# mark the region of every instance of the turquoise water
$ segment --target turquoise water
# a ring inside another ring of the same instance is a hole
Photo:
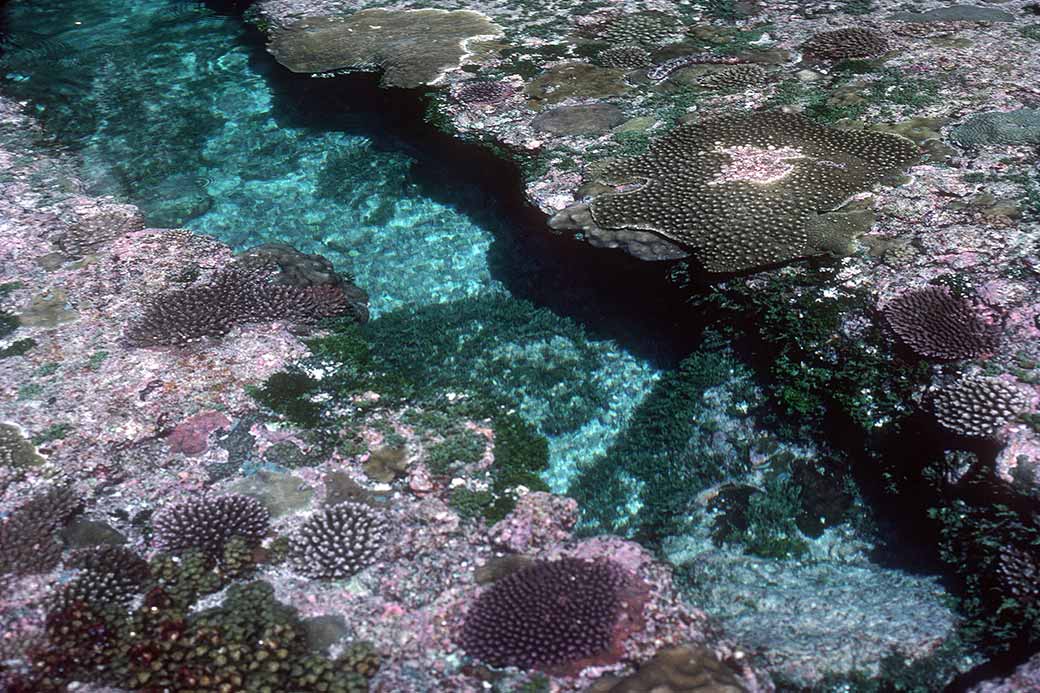
[[[564,490],[577,462],[603,452],[659,374],[647,359],[632,355],[609,339],[591,338],[570,319],[535,310],[509,292],[500,267],[526,275],[528,285],[540,285],[538,265],[514,240],[497,238],[502,248],[494,261],[495,228],[508,228],[511,222],[470,186],[459,184],[450,162],[431,161],[381,129],[379,108],[356,102],[370,92],[355,89],[349,80],[309,80],[288,75],[265,54],[241,18],[221,15],[199,3],[141,0],[130,3],[108,0],[31,2],[15,0],[7,8],[7,37],[0,63],[3,92],[29,101],[50,136],[81,153],[92,194],[112,194],[141,206],[150,225],[187,228],[214,236],[239,249],[276,239],[327,257],[370,293],[372,317],[424,314],[426,308],[447,303],[460,318],[449,326],[464,341],[485,328],[464,316],[479,306],[506,300],[511,318],[494,323],[495,337],[477,340],[487,348],[474,359],[478,377],[496,379],[519,396],[522,414],[549,436],[553,468],[549,481],[555,490]],[[541,327],[513,340],[534,320]],[[558,387],[542,387],[547,379],[558,381]]]

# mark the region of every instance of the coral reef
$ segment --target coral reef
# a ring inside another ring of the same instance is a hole
[[[976,376],[964,376],[952,384],[941,388],[934,393],[932,402],[936,417],[941,424],[949,430],[965,436],[988,437],[996,435],[1011,421],[1026,410],[1028,401],[1022,389],[1001,379]]]
[[[67,521],[82,509],[82,504],[68,487],[58,487],[34,496],[11,513],[0,525],[0,577],[11,575],[17,576],[48,572],[60,562],[63,547],[57,536],[57,531],[63,527]]]
[[[292,535],[289,545],[289,557],[296,571],[313,578],[338,579],[351,576],[373,563],[377,554],[387,539],[387,527],[383,518],[376,510],[361,503],[342,502],[325,509],[312,517]]]
[[[225,495],[188,501],[168,506],[157,513],[152,522],[159,546],[168,551],[179,551],[191,549],[200,549],[212,555],[219,555],[233,537],[239,537],[254,545],[259,543],[268,533],[270,514],[256,499],[236,494]]]
[[[612,646],[618,622],[626,608],[625,599],[631,577],[623,575],[618,566],[607,563],[591,563],[575,559],[562,559],[557,561],[541,561],[500,579],[479,596],[466,615],[460,642],[467,653],[488,664],[496,666],[516,666],[522,669],[547,669],[605,655]]]
[[[889,42],[875,31],[858,27],[854,27],[815,34],[800,47],[802,51],[813,56],[835,61],[876,56],[884,53],[888,50]]]
[[[337,284],[318,284],[301,287],[273,282],[266,268],[230,268],[218,273],[208,284],[169,291],[151,299],[140,318],[127,327],[125,336],[128,344],[139,347],[175,345],[182,346],[206,337],[223,337],[234,327],[245,323],[284,320],[306,324],[312,324],[323,318],[351,315],[359,318],[367,317],[367,311],[355,307],[359,296],[350,296]]]
[[[995,352],[1002,332],[1000,325],[987,322],[968,300],[954,296],[947,287],[937,286],[911,290],[887,303],[882,311],[887,323],[903,342],[921,357],[938,361],[953,361],[978,357]]]
[[[958,144],[965,147],[1007,146],[1024,146],[1040,143],[1040,109],[1025,108],[1006,112],[990,112],[975,114],[966,121],[951,130],[951,138]]]
[[[882,176],[909,165],[916,156],[916,147],[909,140],[884,134],[840,131],[820,126],[803,117],[774,112],[718,117],[679,127],[652,144],[646,154],[608,164],[595,173],[593,181],[609,187],[587,204],[594,224],[610,229],[635,229],[653,232],[693,253],[706,270],[713,272],[740,272],[829,252],[842,253],[855,231],[855,226],[839,215],[818,214],[841,206],[850,196],[875,184]],[[563,226],[566,211],[554,217],[557,229]],[[633,190],[615,190],[622,185],[643,182]]]

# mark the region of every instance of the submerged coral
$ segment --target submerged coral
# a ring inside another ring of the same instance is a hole
[[[881,54],[888,50],[888,41],[881,35],[874,31],[858,27],[854,27],[815,34],[801,47],[802,51],[811,55],[832,60],[840,60],[869,57]]]
[[[819,125],[804,117],[778,112],[754,112],[719,117],[680,126],[652,144],[646,154],[609,163],[596,172],[593,181],[613,188],[592,198],[587,207],[596,226],[611,229],[634,229],[652,232],[692,252],[708,272],[743,272],[812,255],[847,252],[848,242],[860,230],[851,217],[822,213],[834,210],[856,193],[870,188],[886,175],[910,165],[918,153],[912,141],[882,133],[842,131]],[[571,207],[554,217],[557,228],[571,228]]]
[[[259,269],[230,268],[221,272],[207,284],[168,292],[155,297],[145,309],[143,315],[126,329],[126,340],[130,345],[140,347],[187,344],[208,337],[222,337],[239,324],[284,320],[310,325],[323,318],[350,315],[362,320],[368,317],[360,296],[348,294],[339,284],[318,284],[301,286],[272,283],[269,265]]]
[[[963,435],[977,437],[991,437],[1026,409],[1028,401],[1021,389],[998,378],[975,376],[965,376],[951,385],[941,388],[934,394],[933,405],[936,417],[941,424],[949,430]]]
[[[999,344],[1000,326],[986,322],[966,299],[956,297],[945,287],[927,287],[909,291],[888,303],[882,311],[888,324],[904,343],[921,357],[941,361],[952,361],[976,357],[993,352]]]
[[[593,563],[570,558],[555,561],[541,561],[499,580],[480,596],[467,613],[460,643],[470,656],[495,666],[516,666],[523,669],[550,668],[605,654],[613,642],[616,624],[624,608],[623,599],[625,579],[617,566],[609,563]]]
[[[269,48],[278,61],[294,72],[315,73],[346,69],[383,69],[383,85],[410,88],[436,83],[446,72],[458,68],[461,60],[467,55],[465,44],[469,38],[499,36],[502,30],[481,13],[468,10],[414,9],[392,9],[373,8],[361,10],[347,16],[317,17],[302,20],[273,33]],[[423,49],[415,50],[420,41]]]
[[[312,578],[342,578],[351,576],[370,564],[385,541],[387,528],[384,520],[378,512],[361,503],[343,502],[326,509],[313,517],[290,537],[289,556],[294,568],[299,572]]]
[[[236,494],[187,501],[164,508],[152,519],[159,545],[167,551],[177,551],[189,549],[201,549],[212,555],[219,555],[232,537],[240,537],[255,545],[267,534],[270,516],[261,503],[253,498]]]

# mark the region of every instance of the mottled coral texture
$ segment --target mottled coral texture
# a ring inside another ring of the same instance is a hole
[[[630,578],[615,564],[604,562],[595,563],[569,558],[554,561],[540,561],[499,580],[477,598],[467,614],[460,642],[468,654],[493,666],[514,666],[524,669],[548,669],[603,655],[612,647],[616,625],[625,607],[626,586]]]

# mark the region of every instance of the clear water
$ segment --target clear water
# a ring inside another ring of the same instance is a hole
[[[450,184],[459,179],[448,162],[418,160],[397,140],[380,130],[378,109],[357,108],[349,93],[289,75],[267,56],[239,17],[221,15],[199,3],[165,0],[12,1],[7,8],[6,40],[0,62],[0,89],[29,101],[50,135],[81,152],[91,193],[116,195],[140,206],[152,226],[188,228],[217,237],[238,249],[278,239],[330,259],[370,293],[373,318],[450,302],[461,307],[502,294],[513,300],[493,260],[494,229],[508,228],[510,221],[470,186]],[[510,324],[497,326],[506,337],[489,341],[483,364],[496,364],[513,373],[509,386],[522,390],[522,413],[549,435],[553,467],[549,481],[556,491],[564,489],[577,461],[602,453],[659,374],[648,360],[631,354],[609,339],[587,340],[570,319],[555,316],[563,340],[589,358],[577,359],[550,336],[510,344]],[[553,425],[553,394],[535,382],[517,383],[526,374],[539,379],[551,374],[571,396],[588,399],[578,420],[564,431]],[[497,262],[538,285],[538,261],[503,239],[506,258]],[[530,310],[516,310],[516,320],[531,320]]]

